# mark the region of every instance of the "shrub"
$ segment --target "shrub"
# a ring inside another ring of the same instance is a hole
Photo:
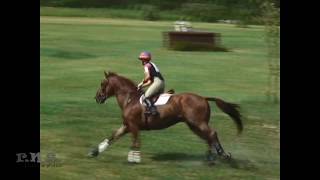
[[[142,16],[144,20],[155,21],[160,19],[159,11],[155,6],[149,5],[145,5],[141,8],[142,12]]]
[[[196,20],[204,21],[209,22],[215,22],[220,19],[222,19],[224,18],[227,11],[225,7],[213,4],[195,3],[186,3],[182,5],[181,9],[184,14],[187,14]]]

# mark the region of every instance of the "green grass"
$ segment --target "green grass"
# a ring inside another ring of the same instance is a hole
[[[121,19],[61,17],[40,17],[40,82],[41,156],[44,161],[47,153],[54,152],[61,163],[61,167],[41,167],[41,179],[51,180],[68,179],[216,179],[236,180],[241,179],[280,179],[280,132],[279,105],[268,102],[265,93],[267,86],[267,73],[266,48],[263,39],[263,27],[255,26],[244,29],[231,25],[200,23],[194,23],[195,27],[221,33],[222,37],[222,45],[228,48],[231,52],[179,52],[166,50],[162,46],[161,32],[172,28],[172,21],[153,22]],[[130,134],[125,136],[96,159],[90,159],[86,157],[88,150],[99,143],[121,125],[121,112],[114,98],[110,99],[106,105],[97,105],[93,98],[103,76],[103,70],[109,70],[114,71],[137,82],[143,78],[143,70],[137,57],[141,50],[151,51],[167,82],[167,88],[173,88],[178,92],[192,92],[207,96],[219,97],[227,101],[241,104],[244,117],[244,133],[240,136],[236,136],[236,127],[227,115],[223,114],[212,102],[212,115],[210,125],[218,131],[221,142],[225,150],[232,153],[234,160],[230,163],[220,161],[214,166],[208,166],[204,163],[206,144],[189,130],[185,124],[178,124],[165,130],[157,131],[142,132],[142,163],[138,165],[129,165],[126,160],[131,142]]]

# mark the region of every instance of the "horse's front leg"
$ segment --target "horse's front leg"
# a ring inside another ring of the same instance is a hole
[[[132,144],[131,149],[128,154],[128,162],[133,163],[140,163],[141,161],[140,148],[140,144],[139,129],[135,127],[132,127],[131,126],[130,131],[132,134]]]
[[[115,142],[117,140],[128,132],[128,130],[127,126],[123,125],[115,131],[113,133],[110,138],[107,138],[102,141],[98,146],[90,151],[88,155],[90,157],[94,157],[98,156],[101,152],[105,151],[108,147],[109,146]]]

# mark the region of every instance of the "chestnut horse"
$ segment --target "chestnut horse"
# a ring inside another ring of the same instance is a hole
[[[240,112],[236,109],[240,107],[237,104],[229,103],[217,98],[211,97],[203,97],[195,94],[189,93],[174,94],[165,105],[156,106],[159,113],[157,116],[145,116],[145,107],[138,102],[141,95],[134,82],[124,77],[112,72],[104,72],[105,76],[101,83],[101,86],[98,90],[95,97],[97,103],[102,104],[110,97],[115,96],[122,111],[123,122],[121,127],[114,132],[111,137],[104,140],[95,148],[90,151],[88,155],[91,157],[95,157],[122,136],[128,133],[132,133],[132,145],[131,150],[128,155],[128,161],[139,163],[141,160],[139,148],[140,148],[139,131],[142,130],[157,130],[167,128],[179,122],[183,122],[187,124],[190,129],[201,138],[207,142],[209,149],[207,156],[208,160],[214,160],[213,151],[216,150],[218,155],[224,158],[228,159],[232,158],[230,154],[225,153],[219,141],[217,133],[213,128],[210,128],[208,124],[210,119],[210,107],[208,101],[215,101],[217,106],[225,113],[231,117],[237,125],[238,133],[241,133],[243,127]]]

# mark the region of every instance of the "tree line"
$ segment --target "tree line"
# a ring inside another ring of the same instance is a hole
[[[280,8],[280,0],[173,0],[125,0],[40,0],[40,6],[60,7],[83,8],[106,8],[131,9],[144,12],[146,19],[153,20],[162,19],[156,12],[166,11],[181,15],[181,20],[201,21],[208,22],[214,22],[225,19],[233,19],[240,20],[244,23],[259,24],[259,20],[257,17],[261,16],[263,12],[261,5],[267,1],[273,3],[276,8]]]

